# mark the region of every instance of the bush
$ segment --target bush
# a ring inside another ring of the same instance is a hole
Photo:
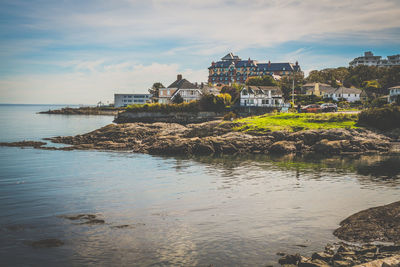
[[[358,117],[358,124],[362,126],[366,126],[376,128],[382,130],[389,130],[397,128],[400,128],[400,106],[392,105],[386,105],[385,107],[377,108],[371,108],[361,112]]]
[[[163,113],[178,112],[182,112],[197,113],[199,110],[199,105],[197,101],[192,101],[188,103],[172,104],[166,104],[154,103],[141,105],[135,104],[137,105],[129,105],[126,109],[127,111],[132,112],[159,112]]]
[[[224,115],[223,120],[229,121],[233,120],[237,118],[237,115],[231,111],[231,112],[228,113]]]

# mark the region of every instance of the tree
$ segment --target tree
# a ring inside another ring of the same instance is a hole
[[[288,100],[291,97],[293,84],[293,75],[289,75],[291,76],[283,76],[279,82],[279,87],[281,88],[283,95],[284,99]],[[301,72],[297,72],[294,74],[295,90],[296,91],[300,91],[301,87],[304,83],[304,74]]]
[[[268,75],[264,75],[266,76],[258,77],[253,77],[249,78],[246,82],[246,85],[253,86],[273,86],[277,85],[277,83],[272,76]]]
[[[164,88],[164,85],[160,82],[155,82],[149,90],[148,88],[149,93],[152,94],[153,98],[158,98],[159,96],[159,90],[160,88]]]
[[[184,101],[184,100],[180,94],[178,94],[180,93],[176,94],[172,100],[172,103],[177,104],[183,103]]]
[[[225,86],[221,89],[221,93],[224,94],[229,94],[231,97],[232,104],[237,103],[240,99],[240,92],[243,88],[245,86],[238,84],[235,83],[230,86]]]

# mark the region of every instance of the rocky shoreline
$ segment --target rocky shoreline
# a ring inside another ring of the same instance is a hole
[[[290,133],[281,131],[271,132],[239,132],[232,129],[238,125],[233,122],[212,121],[203,123],[183,125],[172,123],[154,123],[150,124],[140,123],[111,124],[86,134],[74,136],[61,136],[45,139],[56,143],[69,144],[68,150],[75,149],[86,150],[90,149],[101,150],[125,151],[158,155],[201,155],[224,154],[296,154],[300,155],[313,154],[335,155],[365,153],[384,153],[391,150],[391,139],[383,135],[364,129],[338,129],[302,131]]]
[[[73,108],[65,107],[67,108],[63,108],[56,110],[51,110],[39,112],[39,114],[49,114],[70,115],[99,115],[110,116],[114,116],[118,114],[118,109],[110,108],[89,107],[85,107]]]

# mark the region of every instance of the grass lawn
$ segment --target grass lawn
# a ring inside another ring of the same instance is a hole
[[[241,131],[258,131],[262,132],[273,131],[294,131],[314,129],[348,128],[358,128],[355,126],[358,117],[357,114],[349,114],[327,113],[322,114],[306,113],[283,113],[279,114],[276,113],[266,114],[259,116],[245,118],[234,121],[242,124],[242,125],[234,128],[234,130]]]

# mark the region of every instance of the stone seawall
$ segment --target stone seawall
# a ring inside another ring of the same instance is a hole
[[[200,123],[219,119],[223,117],[223,113],[209,112],[199,112],[195,113],[181,112],[172,112],[168,113],[156,112],[131,112],[127,111],[118,114],[113,122],[118,123],[132,123],[136,122],[149,123],[161,122],[168,123],[177,123],[181,124]]]

